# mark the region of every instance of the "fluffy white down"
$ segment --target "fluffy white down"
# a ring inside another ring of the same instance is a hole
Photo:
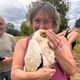
[[[43,62],[43,66],[50,67],[55,64],[55,58],[54,51],[53,51],[49,48],[48,43],[47,45],[48,39],[46,38],[44,38],[40,36],[40,31],[42,30],[40,30],[36,31],[33,35],[32,38],[29,43],[27,53],[25,56],[25,70],[30,71],[36,71],[39,66],[40,66],[41,62],[41,55],[42,53]]]

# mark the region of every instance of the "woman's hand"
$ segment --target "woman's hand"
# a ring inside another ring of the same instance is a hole
[[[49,41],[48,43],[51,49],[58,52],[59,51],[65,50],[63,49],[66,47],[69,47],[70,49],[70,46],[67,40],[65,40],[67,39],[63,37],[56,34],[51,30],[47,30],[46,34]],[[66,46],[66,45],[67,45],[68,46]]]
[[[52,50],[54,50],[55,55],[56,59],[61,67],[63,71],[64,70],[67,74],[72,75],[76,72],[76,63],[72,54],[72,53],[69,42],[67,41],[65,37],[61,36],[59,36],[56,34],[51,30],[47,30],[46,35],[49,40],[49,45]]]
[[[38,76],[37,80],[50,80],[56,71],[55,69],[51,69],[46,67],[42,67],[44,68],[40,68],[37,72],[37,76]]]

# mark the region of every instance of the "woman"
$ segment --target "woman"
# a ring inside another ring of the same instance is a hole
[[[80,17],[77,21],[76,19],[75,26],[73,29],[68,29],[58,34],[59,35],[66,37],[67,41],[68,40],[72,47],[73,50],[76,44],[76,39],[78,36],[80,32]]]
[[[75,73],[76,69],[76,64],[71,52],[70,47],[67,41],[64,37],[57,36],[55,33],[58,31],[60,22],[60,17],[59,17],[60,15],[59,14],[53,5],[48,2],[41,2],[37,3],[33,8],[32,7],[29,13],[29,19],[34,31],[34,32],[38,30],[39,29],[45,29],[46,31],[46,35],[47,37],[53,45],[50,45],[49,43],[49,45],[55,53],[56,59],[58,63],[61,68],[65,73],[65,74],[72,75]],[[49,79],[56,80],[61,80],[60,77],[58,79],[54,77],[57,75],[57,68],[55,72],[55,69],[51,69],[47,67],[42,68],[34,72],[23,71],[24,63],[25,50],[26,46],[25,43],[26,45],[26,41],[27,39],[25,38],[20,40],[19,40],[15,48],[15,50],[13,54],[13,61],[11,74],[12,80],[51,80]],[[67,78],[65,79],[67,80]]]

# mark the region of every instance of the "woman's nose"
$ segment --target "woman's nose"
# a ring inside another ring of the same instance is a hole
[[[45,26],[43,22],[41,22],[39,26],[40,26],[40,29],[45,29]]]

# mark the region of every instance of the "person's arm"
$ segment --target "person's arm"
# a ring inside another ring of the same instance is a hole
[[[24,52],[26,45],[26,38],[24,39],[22,39],[17,42],[13,55],[13,59],[11,72],[11,76],[12,80],[49,80],[50,79],[52,75],[51,74],[55,73],[55,70],[53,69],[47,68],[43,68],[37,71],[33,72],[24,71],[23,69],[24,65],[24,59],[25,53]]]
[[[12,34],[11,36],[12,48],[11,46],[12,50],[12,54],[11,52],[12,56],[8,57],[6,58],[8,58],[8,62],[12,62],[14,49],[16,44],[16,40],[14,36]]]
[[[67,39],[61,36],[57,36],[56,34],[49,30],[50,31],[46,31],[48,32],[46,33],[48,38],[51,42],[53,45],[54,46],[50,45],[53,50],[55,51],[55,55],[58,62],[61,67],[64,71],[70,75],[73,75],[75,73],[76,69],[76,63],[72,54],[72,52],[70,48],[70,46],[67,40],[65,40]]]
[[[66,40],[66,39],[63,38],[63,40],[59,42],[63,45],[60,47],[59,46],[57,51],[57,49],[54,50],[55,52],[56,57],[58,62],[64,71],[70,75],[74,75],[74,74],[76,71],[76,63],[74,57],[73,57],[71,49],[69,44]],[[62,38],[61,37],[61,39],[62,39]]]
[[[79,33],[75,31],[72,31],[72,32],[68,34],[68,40],[70,44],[74,41],[75,41]]]
[[[26,44],[25,46],[26,42],[26,39],[21,39],[23,40],[19,40],[16,45],[15,50],[13,54],[13,60],[11,74],[12,80],[27,80],[25,79],[29,80],[30,77],[32,79],[30,80],[34,80],[36,77],[35,72],[30,73],[32,72],[28,72],[27,75],[25,71],[23,71],[24,61],[24,54],[25,56],[24,52],[25,48]],[[33,75],[33,76],[32,77],[32,75]]]
[[[13,46],[10,46],[12,50],[12,51],[11,55],[13,52],[16,44],[16,40],[14,36],[12,35],[8,36],[10,37],[11,45]],[[4,56],[5,59],[1,62],[5,64],[12,63],[12,59],[13,59],[12,55],[10,56]]]
[[[12,51],[14,51],[16,44],[16,40],[14,36],[12,34],[11,38],[12,46]]]
[[[12,63],[12,59],[13,59],[11,55],[10,57],[4,56],[5,59],[2,61],[0,62],[4,64]]]
[[[65,35],[67,30],[63,31],[57,34],[60,36],[64,36]]]

